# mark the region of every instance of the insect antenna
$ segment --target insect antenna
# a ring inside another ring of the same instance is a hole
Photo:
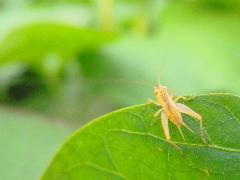
[[[77,79],[67,80],[63,78],[59,78],[59,79],[52,77],[53,78],[34,77],[34,76],[29,79],[25,79],[24,77],[21,77],[14,81],[19,82],[23,82],[25,86],[26,85],[38,86],[42,86],[46,85],[46,81],[44,80],[53,80],[51,81],[57,80],[62,82],[63,84],[66,80],[69,83],[74,83],[72,84],[81,83],[85,83],[102,84],[110,84],[114,83],[114,84],[118,83],[131,84],[138,84],[143,85],[154,88],[154,85],[150,83],[138,80],[134,80],[118,79],[99,79],[89,78],[79,77],[79,79]]]
[[[139,84],[151,87],[154,87],[154,85],[150,83],[142,81],[137,80],[133,80],[119,79],[97,79],[99,80],[93,79],[83,79],[90,82],[103,83],[122,83],[135,84]]]
[[[160,72],[157,77],[159,87],[160,85],[161,87],[160,78]]]

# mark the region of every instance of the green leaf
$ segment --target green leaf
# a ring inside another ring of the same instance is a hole
[[[194,97],[184,103],[203,116],[204,124],[204,129],[203,134],[207,143],[202,142],[200,132],[199,123],[188,116],[184,115],[184,121],[193,129],[194,134],[182,127],[186,140],[184,141],[176,127],[170,122],[170,131],[174,142],[181,150],[171,145],[165,140],[162,128],[159,121],[154,125],[152,125],[153,115],[159,108],[154,105],[139,105],[123,109],[109,114],[95,120],[80,129],[71,136],[58,152],[41,179],[79,179],[83,178],[92,179],[192,179],[240,179],[240,141],[239,137],[240,127],[240,98],[235,96],[224,94],[213,94]]]
[[[15,61],[25,63],[34,67],[38,70],[42,71],[46,73],[53,72],[52,75],[56,70],[56,73],[63,68],[64,62],[72,59],[76,57],[81,51],[88,50],[93,50],[97,49],[101,47],[108,42],[113,41],[113,35],[111,34],[89,29],[90,28],[80,28],[76,26],[63,24],[59,23],[39,22],[34,22],[36,23],[29,24],[16,29],[9,33],[0,44],[0,59],[1,63]]]

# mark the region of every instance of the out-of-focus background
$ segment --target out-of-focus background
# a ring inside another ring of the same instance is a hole
[[[190,95],[213,92],[228,92],[240,95],[240,0],[88,0],[0,0],[0,179],[38,179],[46,167],[54,153],[70,133],[90,120],[113,110],[132,105],[146,102],[148,98],[152,98],[152,87],[134,81],[146,82],[152,84],[156,84],[159,76],[162,84],[167,85],[171,92],[182,95]]]

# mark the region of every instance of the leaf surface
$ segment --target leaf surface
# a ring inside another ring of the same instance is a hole
[[[194,134],[182,127],[186,140],[184,141],[177,129],[174,125],[170,123],[170,132],[173,140],[180,150],[169,144],[165,139],[159,119],[153,125],[153,114],[157,111],[158,107],[147,104],[134,106],[117,111],[96,119],[80,129],[71,136],[58,152],[41,179],[77,179],[81,178],[96,179],[165,179],[240,179],[240,138],[239,140],[240,124],[239,118],[240,114],[240,98],[238,97],[226,94],[213,94],[194,97],[184,103],[203,116],[204,122],[204,127],[203,136],[206,142],[203,142],[200,133],[199,123],[186,115],[183,115],[184,121],[193,129]]]

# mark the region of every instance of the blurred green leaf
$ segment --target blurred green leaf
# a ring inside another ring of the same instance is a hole
[[[46,167],[49,160],[60,144],[73,129],[64,126],[60,121],[55,122],[51,119],[25,111],[20,111],[13,108],[12,109],[0,106],[0,115],[0,157],[1,161],[0,165],[1,173],[1,179],[7,180],[18,179],[30,180],[39,178],[42,172]]]
[[[62,67],[65,61],[70,60],[75,57],[82,51],[87,50],[93,50],[100,47],[113,39],[113,35],[84,28],[79,28],[74,26],[62,24],[54,23],[39,22],[21,27],[16,29],[10,33],[3,41],[0,45],[0,59],[1,63],[12,61],[26,63],[33,67],[41,70],[42,69],[47,72],[55,72],[59,71]]]
[[[194,134],[183,128],[183,132],[186,138],[185,142],[176,127],[170,123],[170,131],[172,136],[172,140],[178,145],[181,151],[177,149],[166,141],[159,121],[154,126],[152,125],[153,115],[159,107],[152,105],[140,105],[127,108],[111,113],[95,120],[80,129],[71,136],[58,152],[43,176],[42,179],[77,179],[81,178],[90,179],[172,179],[202,179],[206,178],[213,179],[240,179],[240,140],[237,138],[240,131],[239,117],[240,107],[240,98],[235,96],[224,94],[207,95],[194,97],[184,103],[202,115],[204,120],[204,135],[208,143],[204,144],[201,139],[199,123],[188,116],[184,115],[184,121],[194,130]]]

